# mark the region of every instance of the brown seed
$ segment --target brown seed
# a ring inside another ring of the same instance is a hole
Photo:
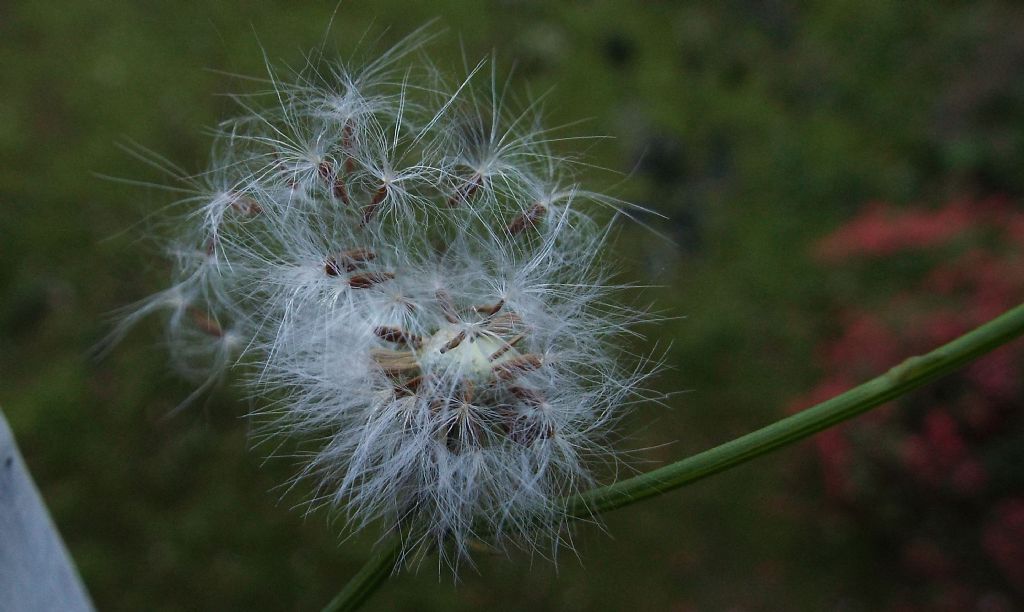
[[[332,163],[328,160],[322,160],[318,166],[318,172],[320,176],[323,180],[330,183],[334,174],[334,168]]]
[[[328,276],[335,277],[341,274],[341,270],[337,261],[334,257],[329,257],[325,262],[325,271]]]
[[[388,196],[388,188],[386,184],[382,184],[374,194],[369,204],[363,207],[363,223],[367,223],[371,220],[377,209],[383,201]]]
[[[479,305],[474,307],[474,310],[478,313],[489,317],[501,310],[505,303],[505,299],[500,299],[497,303],[490,305]]]
[[[491,316],[487,322],[487,330],[500,335],[511,334],[521,327],[522,321],[520,317],[515,313],[508,311]]]
[[[369,288],[376,284],[391,280],[395,278],[395,274],[390,272],[368,272],[351,276],[348,280],[349,285],[354,288],[364,289]]]
[[[458,188],[453,195],[449,198],[448,203],[450,207],[454,207],[470,199],[482,185],[482,176],[478,173],[472,176],[466,183]]]
[[[342,136],[342,147],[346,150],[350,150],[352,147],[352,141],[354,134],[354,126],[353,121],[349,118],[344,126]]]
[[[333,193],[335,198],[339,199],[347,206],[351,204],[349,193],[344,181],[341,177],[335,179],[333,186]]]
[[[464,381],[460,390],[460,399],[465,404],[471,404],[475,395],[475,386],[473,382],[469,380]]]
[[[528,404],[537,406],[542,404],[546,401],[543,395],[538,391],[528,388],[516,385],[509,387],[509,392],[518,399]]]
[[[194,323],[202,332],[214,337],[223,337],[224,333],[222,327],[212,318],[207,314],[195,307],[189,307],[188,312]]]
[[[374,329],[374,334],[386,341],[417,347],[422,343],[422,339],[417,335],[406,332],[401,329],[396,327],[379,326]]]
[[[395,394],[399,397],[407,397],[415,395],[424,382],[425,377],[421,375],[408,380],[395,386]]]
[[[437,290],[435,296],[438,301],[444,316],[449,323],[457,323],[459,319],[453,303],[449,294],[443,290]]]
[[[240,214],[247,216],[255,216],[263,212],[262,206],[252,198],[247,196],[235,196],[231,202],[231,207]]]
[[[442,347],[438,351],[443,354],[458,347],[465,339],[467,335],[467,331],[463,330],[458,335],[453,338]]]
[[[524,334],[519,334],[510,340],[504,342],[503,346],[492,353],[488,358],[488,360],[493,362],[512,349],[514,345],[521,341],[524,337]]]
[[[387,184],[382,184],[377,190],[374,194],[371,200],[370,205],[375,207],[381,203],[384,200],[388,193],[388,188]]]
[[[501,380],[510,380],[525,372],[535,370],[541,367],[543,363],[541,357],[535,354],[526,354],[517,356],[505,362],[493,367],[492,371],[497,378]]]
[[[509,233],[514,236],[529,228],[535,228],[547,210],[541,203],[534,203],[528,210],[518,216],[510,222],[507,228]]]
[[[414,353],[408,350],[371,349],[371,357],[378,366],[387,373],[392,375],[407,374],[419,371],[419,366]]]
[[[346,272],[352,272],[359,268],[363,264],[376,258],[376,254],[372,251],[367,249],[353,249],[342,252],[338,255],[338,259],[343,265]]]
[[[403,297],[397,296],[395,301],[401,304],[409,313],[414,312],[418,309],[415,303]]]
[[[328,257],[325,261],[325,271],[328,276],[337,277],[343,272],[353,272],[359,268],[363,264],[376,258],[376,253],[367,249],[353,249],[342,252],[335,256]]]

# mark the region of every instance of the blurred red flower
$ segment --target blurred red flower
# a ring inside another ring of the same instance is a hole
[[[982,601],[1006,601],[1024,609],[1024,473],[1019,462],[1024,460],[1024,346],[1018,342],[985,356],[955,375],[902,399],[890,410],[883,409],[815,437],[813,444],[822,492],[835,515],[844,516],[871,541],[878,542],[879,567],[889,566],[905,575],[889,609],[949,609],[953,601],[975,608]],[[836,306],[838,328],[817,348],[824,377],[817,386],[793,403],[791,410],[823,401],[906,358],[947,342],[1021,302],[1024,297],[1024,209],[1003,197],[980,201],[958,200],[936,209],[905,209],[877,202],[813,246],[813,256],[825,266],[862,270],[868,297],[842,300]],[[881,258],[902,276],[898,295],[893,295],[891,277],[887,289],[874,290]]]

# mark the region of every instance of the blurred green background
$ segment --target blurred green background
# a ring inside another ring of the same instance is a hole
[[[638,228],[624,228],[619,248],[630,279],[660,287],[645,294],[659,310],[682,318],[649,330],[651,342],[670,349],[658,389],[678,392],[668,408],[644,405],[629,420],[631,447],[644,448],[640,470],[694,452],[776,419],[820,378],[814,348],[829,332],[831,295],[856,281],[832,277],[808,255],[811,244],[871,201],[940,203],[951,197],[1024,194],[1024,12],[1016,2],[726,1],[717,3],[507,0],[414,2],[341,1],[327,43],[347,55],[366,37],[384,48],[433,17],[444,33],[429,49],[440,64],[459,68],[463,51],[472,59],[494,51],[518,93],[547,91],[548,125],[587,119],[574,133],[612,135],[590,147],[590,160],[629,177],[595,171],[590,185],[619,184],[615,193],[666,214],[669,220],[648,219],[673,242],[657,240]],[[225,74],[264,75],[262,49],[275,64],[300,64],[304,51],[320,43],[336,6],[331,2],[46,2],[0,1],[0,402],[97,606],[104,610],[318,610],[367,559],[375,533],[344,540],[327,514],[301,515],[303,492],[280,489],[294,467],[285,460],[264,461],[268,448],[249,448],[243,393],[228,386],[174,418],[164,418],[192,389],[169,369],[157,320],[142,325],[105,361],[90,360],[87,349],[109,330],[109,312],[163,287],[165,268],[146,236],[145,214],[167,202],[159,194],[102,180],[96,174],[153,180],[159,178],[115,146],[132,139],[197,172],[205,166],[209,140],[203,130],[234,111],[221,93],[247,91],[248,83]],[[581,525],[556,567],[541,558],[480,556],[457,583],[430,562],[389,582],[368,608],[414,610],[873,610],[903,587],[899,574],[879,571],[879,554],[853,523],[815,519],[813,470],[795,469],[813,459],[803,445],[682,490],[608,515],[606,529]]]

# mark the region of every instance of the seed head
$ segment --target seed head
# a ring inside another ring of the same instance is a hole
[[[204,389],[232,366],[246,365],[245,383],[269,398],[258,412],[268,433],[294,435],[315,445],[298,476],[319,483],[311,506],[329,505],[343,511],[354,529],[378,519],[404,535],[410,547],[424,541],[456,559],[464,557],[470,539],[535,546],[565,526],[560,500],[592,484],[592,464],[615,462],[607,434],[653,368],[627,353],[622,338],[645,314],[617,304],[602,256],[611,222],[629,206],[574,185],[574,159],[551,152],[552,133],[540,127],[535,103],[515,110],[497,86],[492,62],[488,80],[482,62],[463,79],[447,84],[435,67],[404,61],[424,41],[418,33],[361,69],[316,60],[285,78],[271,70],[267,106],[256,95],[239,99],[245,113],[218,126],[210,169],[194,177],[169,167],[186,195],[177,204],[173,286],[134,307],[115,334],[152,310],[169,310],[168,334],[179,361],[211,368]],[[139,150],[135,153],[167,169],[166,161]]]

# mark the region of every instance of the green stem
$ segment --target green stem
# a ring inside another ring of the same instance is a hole
[[[572,517],[585,518],[659,495],[736,466],[803,439],[885,403],[952,371],[1024,334],[1024,303],[968,333],[924,355],[909,358],[886,373],[829,400],[743,436],[693,456],[635,477],[589,491],[566,500],[566,510]],[[397,540],[373,557],[323,611],[353,610],[368,598],[393,569],[400,551],[400,544]]]
[[[400,557],[402,549],[402,539],[396,536],[393,540],[383,545],[347,584],[342,591],[323,608],[323,612],[349,612],[358,609],[366,600],[370,598],[382,582],[392,574]]]
[[[910,357],[884,374],[824,402],[706,451],[652,471],[572,497],[567,502],[567,512],[572,516],[584,518],[653,497],[731,468],[798,441],[881,405],[952,371],[1010,341],[1024,333],[1024,303],[968,333],[924,355]]]

